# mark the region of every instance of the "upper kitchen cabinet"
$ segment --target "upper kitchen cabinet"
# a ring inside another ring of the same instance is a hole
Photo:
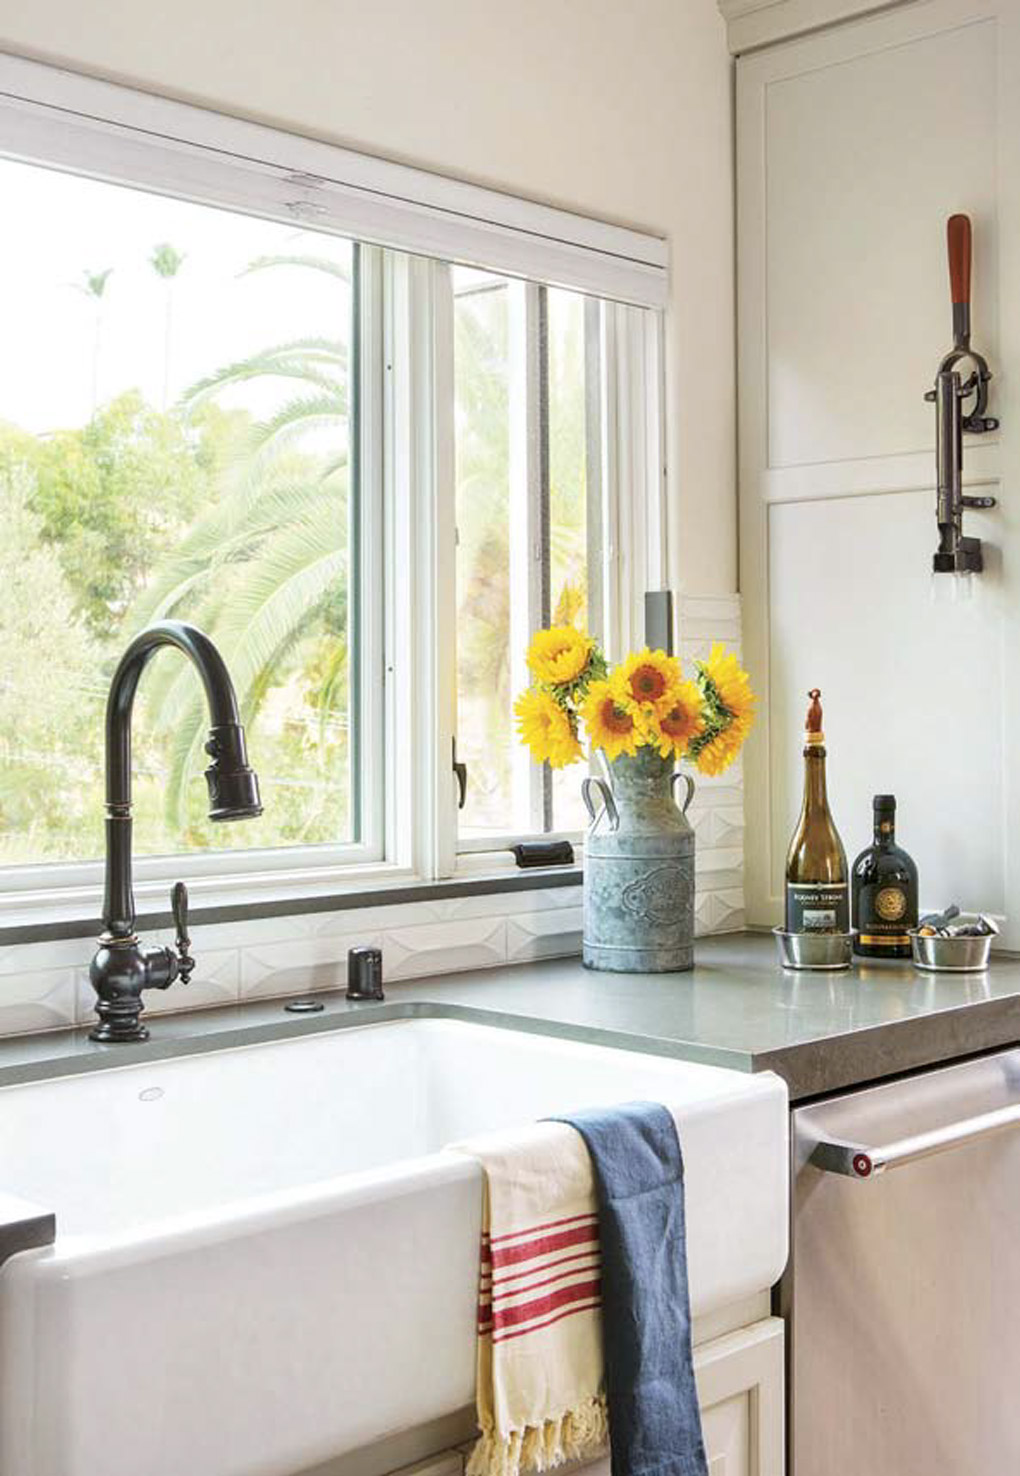
[[[1020,103],[1004,79],[1020,74],[1020,7],[991,0],[934,0],[891,8],[740,56],[737,65],[740,555],[746,654],[766,711],[747,753],[747,908],[752,924],[780,920],[784,855],[800,801],[800,751],[806,690],[817,684],[825,693],[833,811],[851,857],[869,840],[872,793],[896,792],[904,843],[920,863],[922,906],[957,902],[999,915],[1011,946],[1020,946],[1020,873],[1007,842],[1020,828],[1020,520],[1012,504],[1020,404],[1013,356],[1020,353],[1019,290],[1001,264],[1020,258]],[[954,576],[931,574],[936,542],[935,410],[923,399],[952,340],[945,221],[959,211],[974,221],[973,341],[993,370],[989,414],[1002,418],[1002,432],[964,437],[964,491],[998,498],[997,509],[965,513],[965,530],[983,539],[986,567],[964,600]],[[821,1],[799,7],[797,29],[835,18]]]

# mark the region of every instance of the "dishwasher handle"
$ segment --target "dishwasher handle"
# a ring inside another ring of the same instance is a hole
[[[836,1139],[822,1139],[816,1143],[808,1158],[809,1163],[820,1170],[860,1180],[868,1180],[884,1173],[961,1146],[983,1140],[1007,1129],[1020,1127],[1020,1102],[878,1147]]]

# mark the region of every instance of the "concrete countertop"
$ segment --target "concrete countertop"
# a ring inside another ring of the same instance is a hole
[[[848,974],[785,973],[778,967],[771,936],[745,933],[703,939],[696,945],[696,968],[688,974],[631,975],[588,972],[575,957],[388,985],[385,1003],[352,1004],[339,991],[320,995],[324,1012],[303,1016],[285,1013],[283,999],[150,1017],[152,1040],[139,1046],[96,1046],[81,1029],[0,1041],[0,1086],[399,1018],[438,1015],[664,1054],[748,1071],[773,1070],[786,1080],[795,1101],[1020,1041],[1020,956],[997,955],[985,973],[971,975],[925,974],[906,963],[860,961]]]

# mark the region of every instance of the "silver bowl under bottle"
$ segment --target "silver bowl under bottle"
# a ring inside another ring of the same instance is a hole
[[[781,963],[784,968],[797,970],[836,971],[849,969],[852,959],[853,933],[790,933],[776,926],[773,930]]]
[[[910,934],[914,965],[918,968],[932,972],[978,972],[987,969],[994,935],[956,936],[923,935],[914,930]]]

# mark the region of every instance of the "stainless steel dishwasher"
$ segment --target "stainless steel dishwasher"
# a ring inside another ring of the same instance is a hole
[[[793,1112],[793,1216],[791,1256],[781,1295],[788,1321],[790,1354],[790,1476],[1020,1476],[1020,1050],[1011,1050],[807,1105]]]

